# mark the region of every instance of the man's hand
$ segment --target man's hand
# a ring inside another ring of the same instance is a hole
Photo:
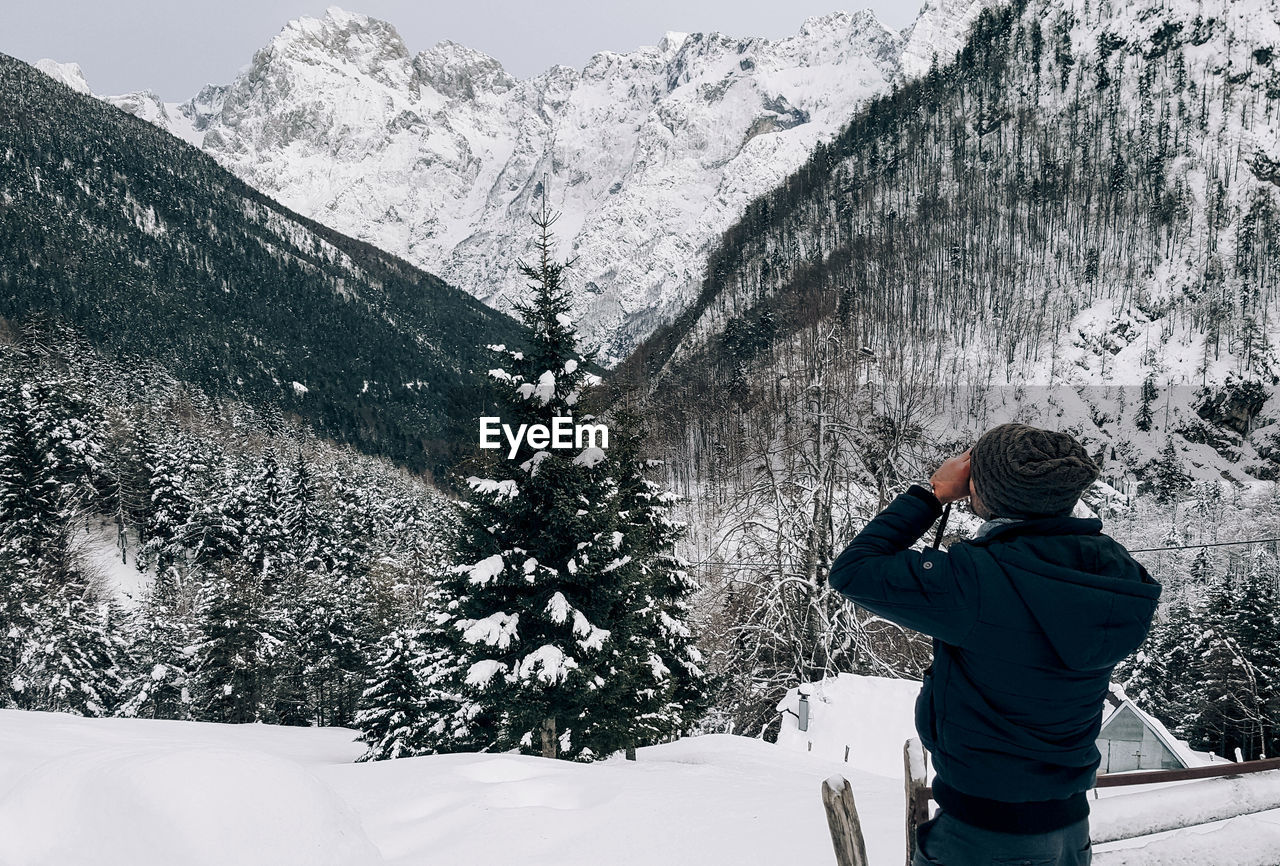
[[[971,448],[961,454],[947,459],[931,477],[930,481],[937,497],[944,504],[969,497],[969,487]]]

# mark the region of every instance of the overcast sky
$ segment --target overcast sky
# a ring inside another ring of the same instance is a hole
[[[885,24],[898,30],[912,21],[921,0],[747,0],[629,0],[620,3],[601,0],[345,0],[335,5],[392,22],[414,54],[448,38],[496,57],[509,73],[524,80],[559,62],[581,69],[593,53],[603,50],[629,52],[643,45],[655,45],[666,31],[719,31],[736,37],[755,36],[778,38],[797,33],[805,18],[840,10],[873,9]],[[227,83],[292,18],[323,15],[328,0],[229,0],[221,3],[175,0],[0,0],[0,51],[33,62],[44,57],[80,63],[89,84],[98,94],[111,95],[142,89],[153,89],[166,101],[186,100],[207,83]]]

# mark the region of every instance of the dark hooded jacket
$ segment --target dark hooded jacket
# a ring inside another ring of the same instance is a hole
[[[829,584],[862,607],[934,638],[934,659],[916,703],[916,728],[935,765],[934,797],[943,809],[972,824],[1012,832],[1045,832],[1071,823],[1089,814],[1084,792],[1092,787],[1101,756],[1095,744],[1113,667],[1143,643],[1162,588],[1118,542],[1103,533],[1098,518],[1052,517],[999,525],[980,538],[954,543],[946,550],[908,550],[941,514],[941,505],[928,489],[915,484],[866,525],[832,564]]]

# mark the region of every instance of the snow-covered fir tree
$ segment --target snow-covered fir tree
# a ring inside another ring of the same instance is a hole
[[[437,655],[449,671],[434,669],[430,681],[443,692],[459,694],[459,703],[434,747],[440,750],[513,750],[585,759],[593,756],[583,730],[606,713],[630,714],[631,707],[600,700],[600,691],[616,673],[613,622],[629,590],[623,569],[631,559],[621,548],[624,536],[618,512],[618,484],[602,444],[583,437],[570,448],[548,448],[548,442],[524,440],[511,460],[505,447],[484,453],[466,480],[470,493],[462,504],[463,524],[454,554],[457,564],[443,580],[442,594],[446,600],[437,632],[447,643]],[[531,279],[532,298],[517,307],[533,338],[527,352],[493,345],[504,366],[489,371],[501,396],[501,422],[512,427],[540,424],[552,429],[555,418],[571,416],[585,389],[600,379],[585,369],[595,352],[579,353],[562,271],[573,262],[553,262],[549,215],[545,204],[533,221],[540,230],[537,267],[519,261],[521,272]],[[587,414],[571,419],[579,424],[594,420]]]
[[[130,667],[121,691],[122,699],[116,714],[133,717],[183,719],[191,717],[192,656],[196,635],[192,614],[193,592],[182,584],[175,567],[157,571],[138,608],[129,616]]]
[[[687,526],[671,516],[678,497],[648,476],[659,461],[644,461],[640,452],[644,437],[640,417],[622,407],[613,417],[610,463],[617,471],[619,486],[617,503],[622,541],[619,550],[630,560],[617,571],[623,588],[611,623],[610,674],[601,690],[601,704],[628,708],[626,713],[601,713],[588,720],[581,737],[595,754],[606,755],[615,750],[663,742],[689,732],[708,709],[712,689],[696,641],[689,600],[697,588],[685,562],[674,553],[674,545],[684,534]]]
[[[434,721],[424,698],[423,670],[426,663],[425,651],[413,630],[397,630],[386,637],[380,644],[381,652],[370,685],[362,694],[361,707],[353,722],[362,732],[359,739],[370,747],[356,760],[360,762],[411,756],[425,752],[429,737],[428,730]]]
[[[90,495],[99,449],[88,423],[60,423],[62,411],[83,411],[86,417],[94,416],[57,376],[34,376],[22,383],[9,380],[0,403],[0,583],[3,587],[0,602],[0,672],[7,701],[21,708],[61,710],[86,715],[106,715],[117,702],[125,647],[116,627],[118,613],[110,602],[101,598],[72,550],[70,526],[80,497]],[[76,404],[69,409],[60,398],[70,395]]]
[[[265,720],[270,714],[267,704],[269,693],[268,673],[279,642],[273,635],[260,573],[253,572],[241,561],[229,560],[223,562],[201,589],[199,604],[200,639],[195,654],[196,703],[201,718],[214,721],[239,723]]]
[[[1185,470],[1172,437],[1168,435],[1157,458],[1152,461],[1150,470],[1140,489],[1152,493],[1158,502],[1168,504],[1175,503],[1182,499],[1191,486],[1191,480]]]

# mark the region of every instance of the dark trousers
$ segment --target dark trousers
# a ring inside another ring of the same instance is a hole
[[[1087,818],[1056,831],[1036,834],[1014,834],[986,830],[963,822],[940,810],[936,816],[917,827],[917,847],[910,866],[1088,866],[1091,862],[1091,848]]]

